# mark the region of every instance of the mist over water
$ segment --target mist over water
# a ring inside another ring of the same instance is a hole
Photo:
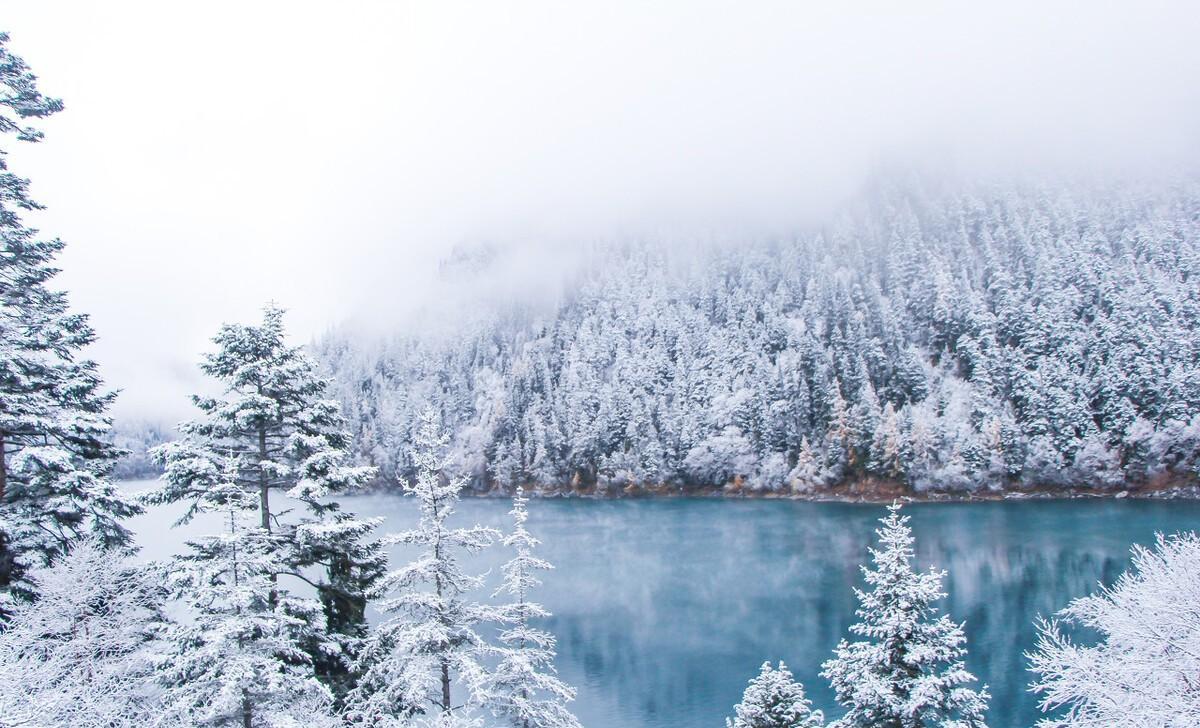
[[[858,565],[866,562],[882,506],[783,501],[534,499],[530,505],[530,530],[544,542],[540,553],[557,566],[536,596],[555,614],[547,625],[559,639],[559,673],[580,691],[574,708],[585,726],[633,728],[695,728],[720,725],[763,660],[785,660],[818,707],[835,716],[841,713],[818,670],[854,619],[854,587],[862,585]],[[1075,500],[906,505],[917,541],[917,567],[945,569],[948,613],[967,627],[969,668],[991,692],[990,726],[1031,726],[1039,715],[1023,653],[1033,647],[1035,620],[1114,580],[1128,565],[1130,544],[1151,544],[1155,533],[1192,529],[1200,519],[1200,502]],[[176,509],[156,508],[132,521],[145,558],[161,558],[178,550],[185,539],[220,528],[216,515],[172,531],[165,526],[179,515]],[[412,527],[418,515],[415,502],[397,495],[381,494],[342,499],[346,509],[364,516],[385,516],[384,532]],[[459,505],[457,522],[508,528],[507,499],[469,499]],[[491,571],[490,593],[507,553],[494,548],[472,566]],[[410,555],[396,548],[389,554],[395,567]]]

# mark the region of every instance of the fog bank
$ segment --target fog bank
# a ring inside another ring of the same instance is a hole
[[[185,394],[198,386],[194,362],[221,321],[250,319],[267,299],[286,305],[298,342],[348,318],[385,328],[437,292],[437,264],[455,245],[517,246],[523,253],[488,295],[523,294],[570,265],[574,251],[599,239],[760,237],[818,223],[883,169],[949,170],[966,178],[1015,175],[1153,176],[1193,169],[1200,117],[1200,11],[1185,2],[806,3],[456,2],[252,3],[43,2],[7,8],[11,46],[40,75],[44,92],[64,98],[67,110],[47,123],[45,144],[11,151],[11,167],[33,180],[33,192],[49,209],[33,217],[45,233],[68,241],[61,279],[77,309],[91,313],[102,338],[93,351],[110,383],[124,389],[117,414],[175,417],[187,412]]]

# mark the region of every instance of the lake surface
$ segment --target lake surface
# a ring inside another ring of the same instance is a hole
[[[762,661],[784,659],[826,716],[841,714],[818,672],[854,619],[853,587],[861,585],[858,565],[866,561],[882,506],[822,503],[688,499],[603,501],[549,499],[531,501],[529,527],[544,543],[541,554],[557,565],[537,597],[555,614],[546,626],[559,637],[559,673],[580,691],[573,709],[587,728],[719,728]],[[1078,500],[955,504],[913,504],[906,507],[917,537],[917,565],[947,570],[945,607],[956,621],[965,622],[970,654],[967,665],[993,693],[988,723],[998,728],[1033,725],[1038,715],[1023,654],[1034,642],[1034,620],[1111,581],[1127,567],[1131,543],[1151,544],[1155,533],[1194,529],[1200,521],[1200,502]],[[181,529],[169,529],[180,509],[158,508],[132,522],[148,559],[175,553],[186,538],[211,530],[211,524],[195,523]],[[415,523],[416,505],[399,495],[368,495],[342,499],[349,511],[386,518],[384,530],[403,530]],[[507,501],[472,499],[460,504],[459,521],[507,527]],[[491,592],[506,554],[496,553],[479,560],[479,569],[492,568]]]

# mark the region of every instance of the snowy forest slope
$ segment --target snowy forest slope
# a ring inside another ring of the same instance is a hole
[[[720,486],[797,493],[870,477],[903,483],[915,490],[970,490],[1015,487],[1116,487],[1167,476],[1187,480],[1196,477],[1200,439],[1200,185],[1187,181],[1158,186],[998,186],[932,190],[915,185],[878,189],[822,230],[786,239],[685,247],[644,242],[596,247],[555,306],[495,308],[436,336],[408,334],[370,343],[346,330],[331,332],[313,347],[334,378],[362,460],[380,466],[385,476],[412,474],[403,448],[426,401],[437,407],[452,432],[455,463],[480,488],[533,484],[548,489],[692,488]],[[459,274],[486,277],[488,255],[481,264]]]

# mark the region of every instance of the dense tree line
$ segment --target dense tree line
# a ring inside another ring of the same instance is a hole
[[[404,335],[373,343],[347,332],[333,332],[315,345],[315,352],[335,376],[360,457],[390,475],[411,473],[412,467],[393,442],[407,439],[424,404],[435,404],[452,432],[459,471],[473,475],[475,486],[722,486],[801,491],[872,476],[901,482],[916,490],[1078,486],[1104,488],[1161,477],[1194,478],[1200,441],[1200,219],[1200,190],[1193,184],[1084,188],[1077,186],[926,189],[917,182],[879,188],[821,232],[789,239],[732,246],[635,244],[597,247],[555,307],[497,309],[435,335]],[[457,272],[467,276],[488,276],[487,265]]]

